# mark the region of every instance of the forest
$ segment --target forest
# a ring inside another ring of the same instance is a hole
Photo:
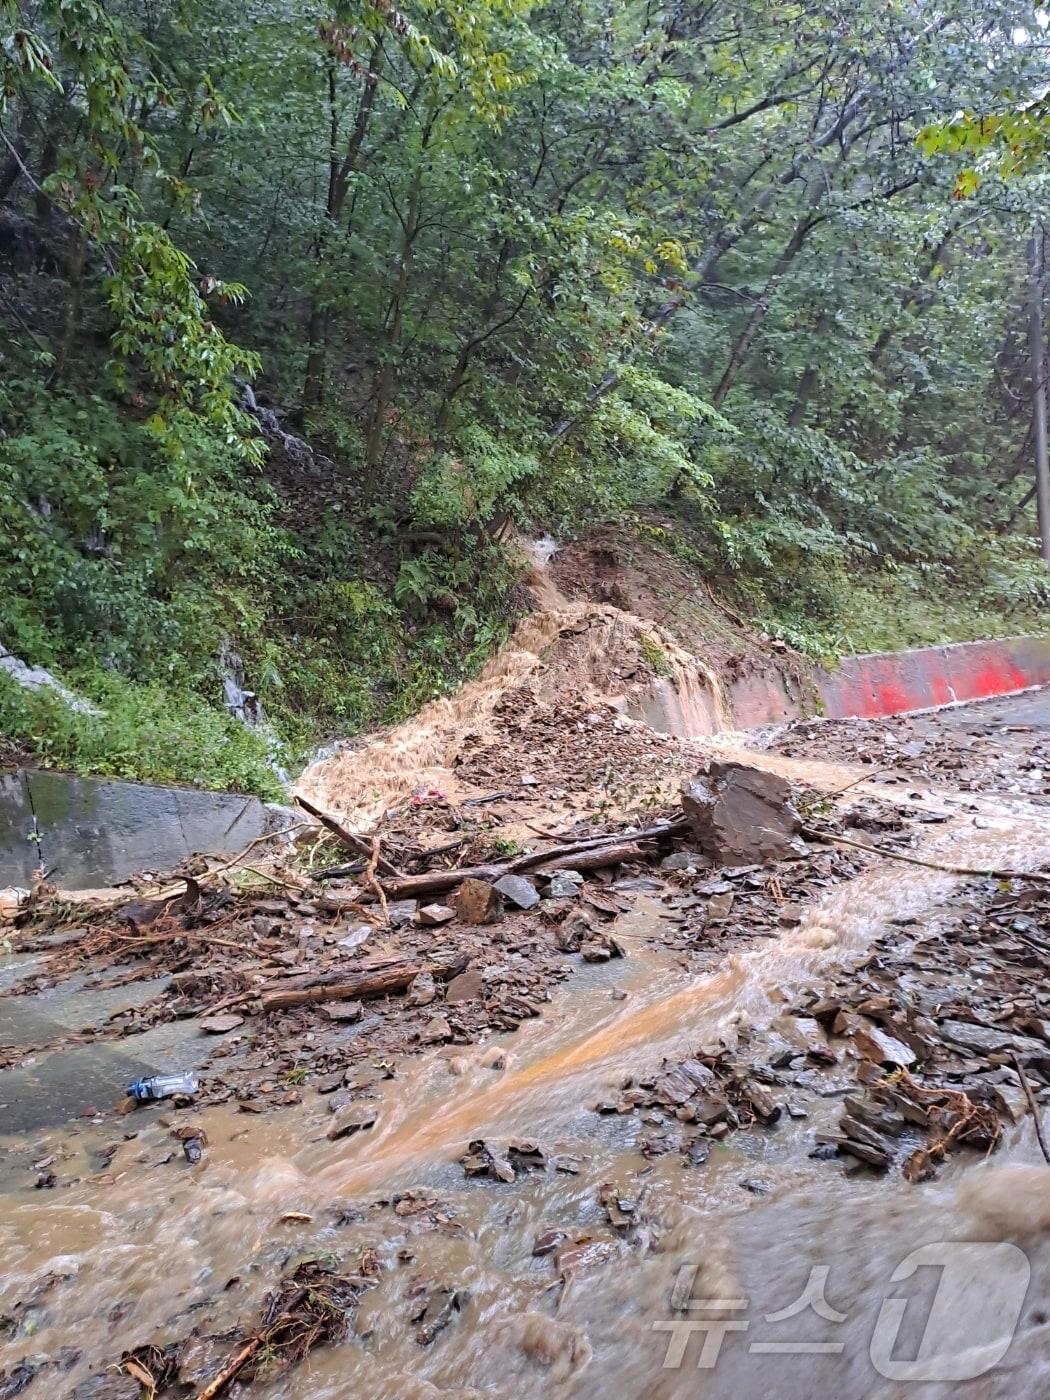
[[[524,604],[507,538],[548,532],[561,540],[613,519],[684,562],[761,633],[824,661],[846,652],[1038,630],[1050,608],[1050,576],[1039,551],[1037,466],[1045,451],[1043,283],[1049,33],[1046,14],[1016,0],[772,0],[568,0],[350,0],[0,0],[0,644],[29,664],[47,667],[104,714],[0,684],[0,729],[45,760],[88,771],[273,793],[270,741],[240,726],[223,704],[230,668],[260,697],[289,763],[319,739],[397,720],[463,680],[504,640]]]

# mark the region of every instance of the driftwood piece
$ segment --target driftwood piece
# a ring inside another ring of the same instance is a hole
[[[422,964],[396,958],[387,958],[317,975],[285,979],[261,989],[261,1010],[265,1012],[330,1001],[363,999],[406,990],[423,969]]]
[[[627,840],[614,845],[605,846],[571,855],[564,855],[534,868],[535,873],[542,875],[552,874],[559,870],[572,869],[583,871],[595,870],[630,861],[648,859],[656,853],[655,843]]]
[[[373,856],[373,842],[351,832],[335,819],[315,806],[299,794],[295,799],[298,805],[315,818],[340,841],[346,846],[370,862]],[[378,855],[376,859],[376,868],[384,874],[396,879],[404,878],[398,868],[383,856]]]
[[[393,956],[370,959],[357,965],[320,974],[288,978],[264,985],[260,990],[261,1010],[265,1012],[341,1000],[357,1000],[405,991],[422,972],[429,971],[437,981],[447,981],[465,970],[470,960],[469,953],[459,952],[446,961],[424,965]]]
[[[689,822],[683,818],[635,833],[629,837],[601,836],[555,846],[543,852],[521,856],[504,863],[430,871],[397,879],[384,879],[382,885],[386,898],[393,900],[410,899],[453,889],[468,878],[493,882],[505,875],[547,867],[553,870],[564,868],[596,869],[630,859],[646,858],[652,850],[643,844],[688,829]]]

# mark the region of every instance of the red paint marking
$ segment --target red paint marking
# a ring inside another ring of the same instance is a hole
[[[1045,668],[1037,659],[1030,675],[1017,663],[1010,644],[980,643],[942,649],[932,648],[898,654],[853,658],[825,692],[829,713],[838,717],[876,718],[909,712],[958,701],[975,700],[1013,693],[1046,681]]]
[[[914,693],[909,693],[904,684],[893,681],[889,681],[882,684],[877,687],[878,708],[873,712],[877,715],[890,715],[900,713],[916,707]]]

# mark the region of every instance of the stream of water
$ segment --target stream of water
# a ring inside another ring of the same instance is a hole
[[[247,1326],[279,1272],[304,1253],[329,1253],[348,1263],[374,1247],[381,1266],[378,1285],[362,1299],[352,1338],[252,1391],[262,1396],[338,1400],[342,1397],[540,1396],[555,1386],[580,1397],[809,1396],[821,1388],[841,1398],[946,1393],[943,1382],[918,1378],[903,1386],[874,1336],[881,1300],[902,1290],[929,1301],[931,1269],[892,1289],[894,1267],[919,1244],[1012,1239],[1021,1233],[1032,1276],[1018,1335],[1004,1365],[972,1383],[975,1396],[1036,1395],[1047,1391],[1047,1322],[1040,1308],[1050,1280],[1050,1249],[1032,1223],[1050,1227],[1046,1169],[1024,1178],[1002,1176],[1002,1165],[1039,1162],[1030,1132],[1019,1128],[995,1160],[920,1186],[851,1175],[808,1156],[814,1134],[840,1111],[833,1096],[810,1106],[808,1119],[736,1135],[701,1167],[688,1167],[677,1152],[648,1161],[638,1153],[639,1118],[594,1115],[594,1103],[667,1056],[731,1041],[743,1024],[776,1026],[798,990],[862,951],[891,919],[923,918],[955,883],[951,876],[910,866],[880,865],[832,891],[792,930],[731,955],[710,977],[692,978],[674,958],[646,946],[662,910],[644,900],[616,926],[629,960],[586,968],[560,990],[544,1016],[494,1043],[504,1052],[503,1068],[492,1068],[491,1046],[424,1059],[381,1085],[376,1126],[340,1143],[327,1142],[324,1105],[313,1095],[300,1108],[260,1117],[212,1108],[197,1115],[210,1140],[204,1163],[189,1168],[169,1136],[163,1109],[148,1108],[123,1122],[0,1139],[0,1315],[16,1320],[0,1368],[42,1355],[69,1366],[43,1370],[28,1394],[67,1396],[134,1346]],[[1036,817],[1016,814],[938,830],[927,846],[957,862],[1030,868],[1050,859],[1050,828]],[[466,1183],[458,1160],[471,1138],[525,1136],[578,1160],[579,1173],[530,1173],[512,1184]],[[415,1340],[413,1295],[434,1284],[459,1290],[460,1310],[431,1346]],[[597,1191],[607,1181],[639,1206],[640,1227],[624,1239],[609,1228]],[[555,1228],[579,1248],[562,1285],[550,1256],[533,1257],[535,1239]],[[815,1270],[824,1281],[825,1311],[769,1322],[804,1294]],[[35,1191],[26,1165],[54,1154],[73,1184]],[[729,1320],[717,1364],[697,1366],[707,1331],[675,1324]],[[987,1198],[957,1192],[960,1177],[987,1185]],[[803,1342],[821,1351],[767,1350]],[[111,1162],[94,1154],[115,1141]]]

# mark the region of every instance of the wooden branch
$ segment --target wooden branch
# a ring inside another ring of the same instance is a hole
[[[630,861],[651,858],[657,850],[652,842],[642,842],[631,840],[571,855],[562,856],[535,868],[537,874],[546,875],[563,869],[595,870]]]
[[[372,842],[351,832],[335,819],[322,811],[300,795],[296,795],[295,802],[308,813],[313,816],[343,844],[365,858],[367,863],[372,857]],[[404,878],[401,871],[384,857],[378,856],[376,868],[395,879]]]
[[[409,899],[453,889],[468,878],[495,881],[503,876],[545,866],[555,869],[576,866],[593,870],[622,860],[644,857],[650,853],[640,844],[686,830],[690,824],[685,817],[626,836],[612,837],[607,835],[559,845],[542,852],[525,855],[504,863],[431,871],[381,882],[387,899]],[[583,865],[584,853],[592,853],[599,858]],[[621,854],[629,848],[631,854]]]
[[[409,962],[399,958],[384,958],[310,977],[290,978],[263,988],[261,994],[261,1010],[267,1012],[309,1004],[373,997],[406,990],[423,970],[422,964]]]
[[[853,847],[880,857],[892,859],[949,874],[1005,880],[1028,880],[1041,883],[1050,884],[1050,875],[1037,872],[1028,872],[957,866],[930,861],[888,848],[870,844],[803,826],[802,835],[809,839]]]
[[[470,953],[459,952],[446,962],[423,965],[396,957],[377,957],[357,965],[320,974],[289,978],[265,985],[261,990],[261,1008],[263,1012],[340,1000],[356,1000],[405,991],[422,972],[427,971],[438,981],[447,981],[465,970],[470,960]]]
[[[1050,1166],[1050,1152],[1044,1135],[1039,1108],[1027,1078],[1016,1053],[1011,1052],[1011,1057],[1016,1072],[1019,1078],[1031,1111],[1034,1121],[1036,1136],[1045,1161]]]
[[[196,1400],[214,1400],[236,1376],[248,1361],[252,1358],[262,1345],[264,1339],[262,1335],[257,1335],[249,1340],[208,1384],[197,1393]]]

